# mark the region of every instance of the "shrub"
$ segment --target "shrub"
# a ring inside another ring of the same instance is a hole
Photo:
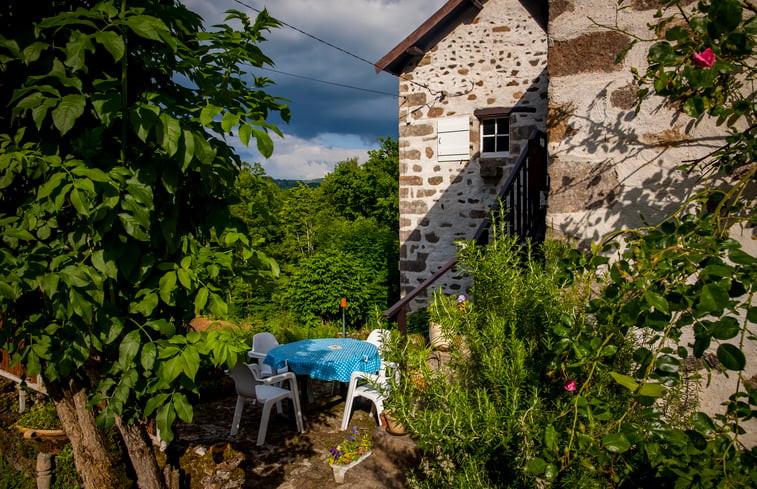
[[[72,447],[69,442],[55,457],[55,463],[53,471],[53,481],[51,489],[81,489],[82,485],[81,479],[76,471],[74,464]]]
[[[391,402],[399,408],[400,420],[414,432],[427,457],[422,469],[410,480],[419,487],[533,487],[537,482],[529,463],[542,453],[546,437],[574,421],[562,412],[575,397],[577,388],[591,382],[598,388],[619,391],[604,408],[609,409],[625,401],[624,393],[605,378],[592,378],[591,367],[566,368],[560,363],[566,348],[583,346],[580,341],[572,342],[568,338],[592,340],[606,335],[605,327],[587,320],[585,308],[591,290],[589,281],[576,280],[570,287],[561,287],[563,272],[559,264],[570,252],[563,244],[548,242],[537,252],[530,246],[522,247],[500,230],[489,247],[465,246],[461,253],[461,266],[473,276],[472,299],[462,307],[457,298],[436,293],[429,310],[431,320],[440,324],[444,335],[451,339],[450,360],[444,370],[428,370],[426,358],[402,352],[401,357],[406,360],[404,377],[411,382],[400,382]],[[610,361],[624,363],[626,358],[617,351]],[[419,348],[408,344],[407,349]]]

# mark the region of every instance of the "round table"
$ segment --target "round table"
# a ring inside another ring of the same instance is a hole
[[[364,341],[348,338],[321,338],[303,340],[278,346],[270,350],[263,362],[275,369],[280,369],[287,365],[289,369],[297,374],[327,381],[349,382],[352,373],[356,371],[371,373],[378,371],[380,367],[380,357],[376,346]]]

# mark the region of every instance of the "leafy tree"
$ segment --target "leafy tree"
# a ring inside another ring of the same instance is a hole
[[[208,308],[217,317],[227,313],[221,285],[230,275],[235,258],[245,260],[269,274],[273,263],[251,245],[229,215],[229,196],[240,168],[240,160],[220,137],[235,131],[246,145],[253,137],[264,156],[273,150],[267,130],[279,131],[265,120],[272,111],[288,120],[288,108],[262,90],[270,81],[264,78],[243,79],[245,65],[272,64],[258,47],[265,31],[279,24],[264,12],[253,22],[240,12],[230,11],[226,24],[204,33],[200,17],[172,0],[93,1],[9,2],[0,7],[0,222],[2,233],[0,256],[0,342],[32,375],[41,374],[72,444],[75,463],[86,488],[117,487],[119,474],[95,422],[95,413],[101,427],[117,426],[124,440],[141,488],[166,487],[162,477],[143,428],[146,418],[155,417],[162,437],[170,442],[174,418],[192,420],[191,395],[201,356],[210,354],[216,363],[233,362],[241,348],[219,332],[203,335],[188,330],[187,320]]]
[[[277,220],[282,203],[282,193],[270,177],[266,177],[264,169],[257,163],[250,167],[243,168],[237,178],[235,187],[239,202],[231,206],[232,215],[242,221],[245,234],[251,245],[267,253],[271,249],[275,250],[281,239],[281,229]],[[247,259],[239,255],[234,267],[234,276],[227,285],[230,309],[229,314],[233,317],[246,317],[258,310],[264,310],[273,307],[271,292],[275,289],[276,274],[260,274],[260,261],[256,259]]]
[[[281,302],[305,321],[338,319],[340,312],[338,306],[341,297],[346,297],[350,304],[347,313],[351,323],[356,324],[365,319],[372,308],[377,307],[382,309],[398,297],[398,247],[396,234],[398,227],[398,148],[395,140],[383,138],[381,148],[369,152],[370,159],[361,165],[354,159],[339,162],[320,187],[312,188],[301,185],[288,193],[279,215],[284,236],[279,253],[274,255],[288,262],[283,267],[285,276],[279,285]]]
[[[235,183],[235,187],[239,202],[232,205],[231,210],[233,216],[241,220],[246,227],[248,236],[251,241],[257,243],[273,243],[280,239],[281,232],[277,220],[277,216],[280,211],[282,203],[282,193],[270,177],[266,176],[265,171],[259,163],[255,163],[252,167],[246,165],[240,172]]]
[[[278,216],[283,236],[282,240],[274,256],[290,261],[295,261],[311,255],[315,252],[315,242],[317,230],[322,227],[327,227],[329,221],[334,218],[327,206],[327,202],[322,198],[323,192],[320,188],[315,188],[301,184],[287,192]]]
[[[299,262],[287,282],[283,296],[284,305],[294,312],[303,323],[325,320],[338,320],[341,316],[340,302],[342,298],[348,298],[348,306],[346,310],[346,318],[350,325],[355,325],[367,315],[372,298],[375,294],[376,284],[371,281],[371,271],[366,264],[350,253],[343,253],[332,249],[317,252]]]
[[[351,220],[361,217],[372,217],[394,230],[398,230],[398,187],[399,189],[398,143],[390,138],[379,138],[383,145],[378,149],[369,151],[369,159],[362,165],[358,164],[357,158],[338,163],[333,172],[326,177],[322,185],[323,192],[331,207],[338,213]]]

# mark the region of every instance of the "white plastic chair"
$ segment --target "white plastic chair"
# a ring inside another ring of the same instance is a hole
[[[252,349],[248,351],[248,355],[251,359],[256,360],[259,366],[262,377],[269,377],[275,374],[288,371],[288,367],[285,366],[275,372],[272,367],[263,363],[263,361],[270,350],[280,344],[274,335],[268,332],[262,332],[254,335],[252,342]]]
[[[259,446],[264,444],[272,407],[276,403],[278,412],[282,413],[280,401],[288,398],[292,400],[295,413],[296,424],[299,432],[304,432],[304,426],[295,374],[291,372],[284,373],[264,378],[260,374],[259,365],[239,363],[228,373],[234,381],[237,394],[237,400],[230,433],[231,436],[236,435],[239,430],[242,413],[246,399],[251,399],[257,403],[262,403],[262,412],[260,426],[258,430],[257,445]],[[290,389],[271,385],[275,383],[283,383],[288,380]]]
[[[372,344],[377,347],[380,356],[382,356],[383,351],[383,344],[389,339],[390,331],[386,329],[373,329],[369,334],[369,335],[365,341]],[[335,391],[336,385],[336,380],[332,385],[331,393],[333,397]],[[383,369],[384,367],[384,362],[382,358],[381,363]],[[364,375],[368,375],[367,373]]]
[[[372,409],[375,413],[377,422],[380,426],[380,416],[383,411],[384,401],[390,386],[386,374],[386,365],[382,361],[382,366],[378,373],[372,374],[361,372],[353,372],[350,381],[345,401],[345,408],[341,428],[342,432],[347,429],[351,415],[354,399],[358,397],[362,397],[367,399],[373,403]]]
[[[390,331],[385,329],[373,329],[366,340],[367,342],[372,344],[376,346],[380,355],[382,352],[384,343],[388,341],[390,333]]]

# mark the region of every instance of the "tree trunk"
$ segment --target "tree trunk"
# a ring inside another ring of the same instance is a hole
[[[159,468],[153,449],[151,441],[147,435],[144,423],[132,424],[124,424],[120,416],[116,418],[116,425],[120,432],[126,447],[138,480],[138,488],[143,489],[178,489],[178,480],[174,475],[170,465],[166,464],[165,479]]]
[[[85,489],[117,488],[121,486],[122,472],[107,445],[102,431],[97,427],[93,411],[87,406],[88,398],[86,391],[73,380],[68,383],[51,383],[46,385],[51,398],[55,405],[58,416],[72,446],[75,465],[78,472],[81,477]]]

